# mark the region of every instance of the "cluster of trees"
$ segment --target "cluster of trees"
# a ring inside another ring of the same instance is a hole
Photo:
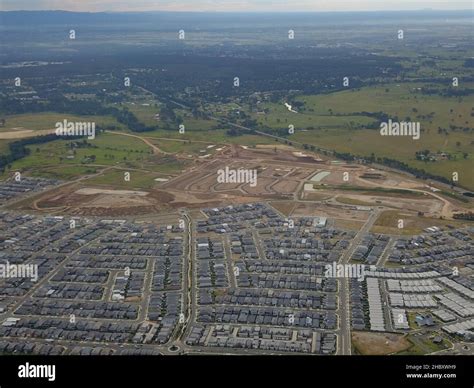
[[[426,149],[427,150],[417,151],[416,150],[415,156],[417,160],[428,161],[435,161],[435,159],[434,158],[430,158],[431,152],[430,150]]]
[[[235,127],[232,127],[226,131],[226,135],[234,137],[240,136],[246,134],[250,133],[249,132]]]
[[[15,161],[23,158],[29,155],[31,151],[27,146],[32,145],[39,144],[43,144],[52,141],[57,140],[58,136],[55,134],[48,135],[40,136],[15,141],[9,144],[9,153],[5,155],[0,155],[0,171],[4,172],[6,168],[11,168],[11,163]],[[67,139],[80,139],[80,136],[69,136],[60,138]]]
[[[474,221],[474,213],[472,212],[469,212],[465,213],[457,213],[453,215],[454,220],[455,219],[458,219],[470,221]]]
[[[380,129],[380,124],[383,122],[387,122],[391,117],[393,121],[398,121],[398,117],[392,117],[385,113],[381,111],[377,112],[373,112],[361,111],[363,112],[358,112],[350,113],[351,116],[359,116],[370,117],[375,119],[374,121],[366,125],[362,126],[358,125],[350,128],[354,129],[358,129],[356,128],[359,127],[370,129]]]
[[[98,148],[97,145],[93,144],[89,142],[85,139],[82,139],[82,141],[76,141],[68,143],[66,145],[67,148],[81,148],[79,149],[88,148]]]
[[[375,162],[394,168],[411,173],[417,178],[426,180],[427,179],[437,180],[437,181],[448,184],[452,184],[453,182],[447,178],[437,175],[432,174],[422,169],[420,169],[410,166],[406,163],[393,159],[385,157],[379,158],[381,157],[375,158],[372,155],[369,161]]]
[[[85,115],[98,116],[103,115],[108,116],[112,116],[120,123],[126,125],[132,132],[142,132],[155,130],[157,128],[148,126],[140,122],[136,116],[132,112],[127,109],[120,109],[102,105],[98,101],[84,100],[71,101],[63,97],[57,97],[40,103],[31,101],[21,101],[14,99],[9,99],[5,98],[0,101],[4,113],[8,115],[13,114],[32,113],[36,113],[52,111],[60,113],[79,115]]]
[[[175,122],[177,121],[177,117],[172,106],[169,104],[165,104],[162,108],[161,106],[160,114],[161,120],[163,120],[169,122]]]
[[[447,178],[429,173],[422,169],[417,168],[410,166],[406,163],[398,160],[385,157],[376,157],[373,153],[368,157],[363,157],[351,154],[352,153],[341,153],[335,151],[331,154],[340,159],[347,161],[364,160],[369,163],[376,163],[384,165],[392,168],[401,170],[413,174],[417,178],[425,180],[428,179],[437,180],[437,181],[451,185],[454,183]]]
[[[274,100],[288,96],[288,84],[295,91],[306,94],[314,94],[345,89],[341,83],[344,76],[350,77],[351,88],[363,86],[378,77],[395,78],[401,70],[401,65],[388,58],[369,54],[349,53],[321,58],[318,52],[313,58],[295,58],[290,55],[265,57],[261,51],[250,48],[246,53],[246,57],[222,56],[218,53],[212,52],[205,56],[188,53],[185,58],[181,55],[163,55],[147,58],[135,57],[136,61],[148,62],[153,58],[153,67],[160,70],[139,73],[135,77],[135,84],[146,85],[147,89],[159,96],[174,96],[186,89],[194,90],[201,101],[216,102],[225,102],[227,98],[238,96],[246,97],[255,92],[267,91],[276,93]],[[234,78],[239,77],[239,87],[234,87]],[[187,98],[184,105],[190,105]],[[144,63],[136,66],[147,67]],[[160,69],[166,69],[165,74]]]
[[[46,100],[38,101],[12,99],[4,96],[0,101],[0,105],[2,108],[2,113],[8,115],[30,113],[36,113],[52,111],[60,113],[64,113],[80,115],[96,115],[107,114],[108,109],[115,109],[105,107],[96,101],[88,100],[83,100],[71,101],[61,95],[55,95]]]
[[[143,132],[155,130],[157,128],[147,126],[139,121],[137,117],[133,113],[127,109],[118,109],[113,107],[111,108],[105,108],[106,114],[112,115],[119,123],[123,124],[128,127],[131,131],[136,132]]]
[[[470,88],[423,88],[421,92],[422,94],[427,95],[436,95],[444,97],[458,97],[469,96],[473,94],[474,94],[474,89]]]

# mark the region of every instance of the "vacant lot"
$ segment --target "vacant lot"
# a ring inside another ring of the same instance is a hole
[[[405,336],[400,334],[384,333],[358,332],[352,332],[352,343],[357,353],[363,355],[386,355],[403,351],[411,347],[412,345],[406,338]]]
[[[405,235],[414,235],[422,233],[424,229],[432,226],[445,227],[449,225],[461,227],[466,224],[461,221],[453,220],[444,220],[417,216],[411,213],[407,213],[388,210],[390,211],[384,211],[375,222],[371,230],[374,233],[381,233]],[[398,220],[403,220],[403,229],[398,229]]]

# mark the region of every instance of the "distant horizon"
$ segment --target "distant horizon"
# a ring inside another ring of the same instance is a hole
[[[199,14],[282,14],[286,13],[288,14],[333,13],[381,13],[414,12],[435,12],[439,13],[446,12],[455,12],[470,11],[474,12],[472,9],[443,9],[421,8],[419,9],[387,9],[365,10],[341,10],[301,11],[273,11],[258,10],[240,11],[213,11],[207,10],[203,11],[193,10],[195,11],[179,10],[154,10],[132,11],[118,10],[86,11],[62,9],[47,9],[43,10],[29,9],[24,9],[6,10],[0,9],[0,12],[35,12],[39,13],[44,12],[56,12],[75,13],[98,14],[103,13],[126,14],[157,13],[169,13],[190,14],[194,13]]]

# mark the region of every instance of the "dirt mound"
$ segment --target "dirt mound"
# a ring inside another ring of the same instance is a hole
[[[175,196],[171,193],[159,190],[153,190],[149,192],[149,197],[154,199],[154,200],[158,201],[159,204],[168,204],[174,201],[175,200]]]

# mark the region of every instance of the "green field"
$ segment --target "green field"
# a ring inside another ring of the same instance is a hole
[[[85,175],[89,175],[97,173],[98,169],[93,167],[81,166],[59,166],[55,167],[51,167],[35,170],[31,170],[29,175],[36,177],[48,178],[52,179],[69,180],[76,179],[80,177]]]
[[[147,102],[145,103],[130,103],[124,104],[137,118],[141,122],[146,125],[151,127],[162,128],[167,124],[160,120],[155,120],[155,114],[160,113],[160,102]],[[183,119],[183,123],[186,131],[208,130],[217,125],[216,121],[193,118],[189,111],[179,109],[175,109],[175,114]],[[178,126],[176,123],[176,131],[178,131]]]
[[[28,146],[31,152],[29,156],[15,162],[13,167],[23,169],[33,167],[41,167],[60,164],[67,165],[74,165],[83,163],[87,164],[106,165],[114,165],[126,163],[136,163],[145,159],[151,152],[150,148],[144,143],[138,139],[113,135],[106,133],[98,136],[95,139],[86,141],[93,147],[79,148],[75,148],[70,145],[76,142],[80,144],[82,140],[73,141],[67,140],[57,140],[43,144]],[[94,162],[84,163],[85,159],[90,158],[93,154],[95,158]]]
[[[330,108],[335,114],[342,113],[346,114],[364,111],[382,111],[392,116],[398,116],[400,121],[408,117],[413,121],[421,121],[421,137],[418,141],[406,136],[381,136],[378,129],[352,130],[348,128],[330,128],[305,131],[296,131],[289,139],[324,148],[366,157],[373,155],[377,157],[386,157],[399,160],[419,169],[451,179],[453,172],[458,172],[460,185],[474,190],[474,176],[472,170],[474,155],[473,127],[471,113],[473,106],[472,97],[453,98],[434,96],[424,96],[416,92],[417,84],[400,84],[365,88],[315,96],[300,96],[299,100],[304,101],[307,109],[314,109],[315,125],[320,117],[316,114],[326,114]],[[429,150],[433,153],[445,152],[451,156],[451,160],[440,160],[433,162],[416,161],[416,151]],[[449,131],[448,134],[438,133],[438,127],[446,128],[450,125],[470,128],[469,131]]]
[[[158,126],[159,122],[154,119],[155,114],[160,113],[159,102],[152,103],[146,102],[150,105],[143,105],[143,103],[133,103],[135,104],[129,103],[123,105],[129,110],[136,116],[139,121],[148,126]]]
[[[238,144],[250,146],[254,146],[260,144],[275,144],[275,140],[258,135],[245,134],[240,136],[229,136],[226,134],[226,130],[221,129],[217,130],[200,130],[187,131],[183,134],[181,134],[177,131],[161,130],[145,132],[139,135],[147,138],[168,139],[176,139],[202,142],[201,147],[212,144],[218,145],[219,144]],[[161,146],[158,142],[157,146]]]
[[[101,174],[86,181],[88,185],[105,185],[119,188],[134,189],[149,189],[156,185],[157,185],[156,178],[161,176],[158,174],[150,173],[139,171],[130,171],[130,181],[124,180],[124,175],[127,170],[109,170]]]
[[[435,95],[424,95],[417,89],[427,85],[417,83],[401,83],[367,87],[359,89],[352,89],[335,93],[312,96],[301,96],[296,99],[304,102],[307,110],[313,109],[315,114],[327,114],[330,108],[335,114],[340,113],[350,114],[356,112],[377,112],[381,111],[392,116],[397,116],[402,120],[409,116],[413,121],[421,121],[423,129],[436,131],[438,126],[445,127],[450,125],[469,126],[472,121],[470,114],[473,107],[472,97],[443,97]],[[427,115],[434,112],[432,119],[425,119],[420,116]],[[473,83],[464,85],[466,87],[473,87]]]
[[[374,119],[367,116],[359,115],[332,115],[328,112],[317,112],[305,111],[297,113],[290,112],[283,104],[269,104],[264,105],[268,110],[268,114],[262,115],[253,114],[253,118],[257,119],[257,122],[265,127],[276,128],[286,128],[290,125],[295,126],[295,132],[299,130],[313,128],[349,128],[358,125],[362,125],[366,126],[374,122]]]
[[[143,169],[167,173],[179,171],[182,167],[181,163],[153,155],[151,148],[139,139],[105,133],[92,140],[86,140],[92,147],[79,148],[70,146],[75,143],[81,144],[82,140],[73,141],[65,140],[57,140],[47,143],[29,146],[30,155],[13,163],[12,168],[3,174],[7,175],[11,171],[20,170],[28,174],[40,176],[50,176],[61,179],[69,179],[78,177],[109,166],[116,166],[126,168]]]
[[[210,144],[205,143],[188,141],[171,140],[151,139],[152,143],[159,147],[159,148],[165,152],[172,153],[181,153],[193,155],[198,155],[213,154],[219,146],[215,144],[209,143]],[[210,145],[214,145],[214,148],[206,148]]]

